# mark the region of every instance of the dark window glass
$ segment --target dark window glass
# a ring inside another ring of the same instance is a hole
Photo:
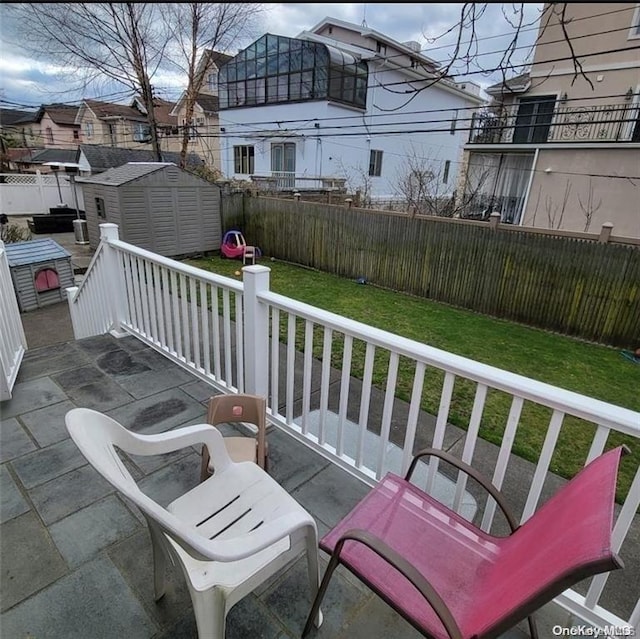
[[[278,59],[277,55],[273,56],[269,56],[267,59],[267,75],[273,75],[277,74],[278,70]]]
[[[254,146],[234,146],[234,170],[236,174],[250,174],[254,173]]]
[[[289,94],[291,100],[295,100],[300,99],[301,95],[301,79],[302,77],[300,73],[292,73],[289,77]]]
[[[349,64],[350,57],[346,55],[330,66],[329,50],[324,45],[277,36],[266,35],[239,54],[220,70],[219,92],[221,108],[232,108],[237,106],[313,99],[330,97],[335,100],[360,106],[366,105],[367,67],[365,63]],[[342,64],[343,58],[348,63]]]
[[[383,152],[379,150],[370,150],[369,176],[381,176],[382,160]]]
[[[99,218],[104,219],[106,218],[106,211],[104,202],[103,198],[96,197],[95,200],[97,215]]]
[[[547,141],[550,128],[553,117],[553,113],[555,105],[555,96],[538,96],[529,98],[521,98],[516,119],[513,140],[514,143],[541,143]]]
[[[446,184],[448,182],[450,167],[451,162],[448,159],[446,162],[445,160],[443,175],[442,181]]]

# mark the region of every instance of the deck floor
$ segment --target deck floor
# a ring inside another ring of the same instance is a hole
[[[3,636],[63,639],[134,638],[175,639],[197,636],[191,603],[181,573],[172,573],[166,595],[158,604],[154,603],[150,545],[147,529],[138,511],[122,498],[91,468],[70,439],[64,425],[64,414],[75,405],[103,411],[138,433],[153,433],[205,421],[205,403],[213,389],[135,338],[100,336],[77,341],[61,341],[27,351],[11,400],[0,403],[1,423],[0,473],[1,517],[0,536],[2,565],[0,626]],[[367,493],[369,487],[273,426],[269,436],[271,474],[316,518],[321,536]],[[236,605],[227,618],[227,639],[255,638],[280,639],[299,637],[310,605],[304,564],[301,559]],[[346,571],[340,568],[325,598],[323,627],[312,636],[335,639],[413,638],[421,635]],[[149,494],[166,503],[198,482],[201,456],[192,448],[176,454],[132,462],[131,469]],[[568,625],[567,615],[551,604],[540,614],[541,637],[550,637],[552,624]],[[504,637],[527,636],[516,628]],[[328,560],[321,551],[321,570]],[[461,444],[453,441],[450,448],[455,452]]]

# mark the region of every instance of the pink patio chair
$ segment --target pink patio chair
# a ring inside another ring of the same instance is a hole
[[[618,464],[624,447],[618,447],[593,460],[524,523],[518,526],[499,491],[473,468],[442,451],[427,449],[418,453],[404,479],[389,472],[352,511],[320,540],[320,546],[331,558],[302,635],[308,635],[335,568],[341,563],[426,637],[433,639],[487,639],[497,637],[528,617],[532,637],[538,637],[532,613],[569,587],[588,576],[624,567],[610,546]],[[423,455],[437,456],[468,473],[487,489],[504,513],[513,532],[508,536],[499,537],[486,533],[409,482],[417,461]]]

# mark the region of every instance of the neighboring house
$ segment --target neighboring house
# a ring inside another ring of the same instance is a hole
[[[178,138],[181,145],[183,128],[189,126],[190,138],[188,150],[197,153],[204,158],[208,166],[219,169],[221,165],[218,112],[219,107],[218,94],[218,78],[220,68],[230,60],[232,56],[206,49],[196,69],[196,77],[203,76],[204,80],[201,90],[197,95],[191,122],[187,122],[185,105],[186,91],[182,93],[171,112],[178,122],[180,134]]]
[[[483,103],[479,96],[480,87],[471,83],[459,84],[446,77],[435,83],[439,65],[422,53],[418,42],[401,43],[370,28],[326,17],[318,25],[294,38],[266,34],[240,52],[220,70],[219,84],[223,174],[238,179],[266,180],[280,189],[321,188],[346,178],[350,189],[359,188],[364,198],[409,200],[407,191],[420,182],[427,182],[433,198],[449,197],[453,192],[466,133],[457,127],[458,114]],[[416,94],[409,92],[414,88],[422,89]]]
[[[151,150],[151,136],[146,111],[138,98],[134,98],[131,105],[122,105],[90,99],[84,99],[77,114],[76,123],[82,128],[82,143],[104,145],[119,148],[147,149]],[[168,115],[170,103],[158,99],[156,115],[160,115],[165,121],[158,121],[158,132],[161,149],[165,151],[174,151],[179,150],[176,133],[177,121]]]
[[[99,145],[82,144],[78,148],[74,161],[78,163],[80,175],[86,176],[100,173],[109,169],[118,167],[131,162],[154,162],[155,158],[152,150],[134,149],[125,149]],[[204,161],[197,154],[191,153],[187,156],[187,168],[194,168],[204,166]],[[179,153],[175,152],[162,152],[162,161],[179,164]]]
[[[566,42],[556,14],[548,10],[540,30],[530,71],[488,88],[494,104],[472,122],[468,143],[465,147],[466,180],[460,191],[471,201],[467,209],[467,216],[482,217],[493,211],[501,212],[503,222],[543,228],[598,232],[603,222],[613,222],[615,235],[640,237],[640,181],[632,178],[640,177],[640,58],[637,49],[640,44],[640,5],[631,3],[566,3],[567,31],[576,54],[590,82],[581,76],[576,77],[569,46]]]
[[[69,149],[76,149],[80,141],[80,126],[75,121],[80,107],[62,104],[52,104],[50,105],[42,105],[35,116],[35,123],[39,126],[38,139],[38,145],[46,148]]]
[[[4,108],[0,108],[0,130],[3,140],[9,144],[19,145],[23,147],[31,147],[38,146],[37,141],[38,137],[35,128],[37,111],[30,111]]]
[[[38,171],[42,173],[52,173],[51,166],[46,164],[54,162],[66,164],[73,164],[76,162],[77,148],[70,149],[52,148],[50,149],[32,149],[18,157],[14,160],[17,170],[28,173]]]

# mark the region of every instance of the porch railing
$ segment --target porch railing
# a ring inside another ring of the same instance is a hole
[[[640,439],[640,414],[452,354],[276,294],[269,289],[269,269],[260,265],[243,267],[243,283],[199,270],[119,241],[115,225],[102,225],[102,259],[97,259],[88,272],[103,270],[95,282],[104,282],[103,300],[94,300],[79,311],[83,295],[91,296],[90,284],[70,296],[72,312],[106,314],[112,331],[132,334],[223,392],[248,392],[267,396],[270,422],[371,486],[388,470],[404,472],[417,446],[449,447],[453,437],[458,437],[462,460],[472,464],[483,445],[478,436],[489,396],[497,392],[507,399],[504,432],[494,459],[490,459],[493,484],[509,493],[508,476],[522,474],[521,461],[512,454],[519,429],[532,407],[551,416],[539,435],[542,445],[527,492],[518,510],[521,522],[529,518],[538,507],[552,469],[552,459],[568,429],[591,430],[589,449],[579,463],[587,463],[622,435]],[[610,611],[601,602],[610,577],[606,575],[593,578],[585,594],[569,589],[555,600],[577,617],[600,628],[607,626],[640,626],[640,602],[630,609]],[[614,550],[624,556],[634,539],[629,533],[640,503],[640,469],[636,469],[614,523]],[[455,386],[466,383],[473,403],[465,432],[450,424]],[[402,420],[395,419],[400,370],[410,369],[413,381],[408,388],[407,412]],[[422,394],[436,385],[439,391],[432,435],[427,436]],[[480,508],[482,529],[493,527],[497,505],[489,498]],[[465,476],[458,475],[451,506],[461,512],[467,486]],[[432,489],[439,466],[433,461],[425,474],[426,490]],[[382,412],[376,416],[371,412],[374,393],[382,397]],[[637,571],[624,587],[638,589]],[[390,453],[394,446],[401,453],[393,458]]]
[[[27,345],[15,292],[13,285],[4,243],[0,240],[0,402],[11,398],[13,388]]]
[[[325,176],[326,177],[318,176],[298,175],[294,172],[273,171],[268,175],[251,175],[251,180],[261,188],[274,191],[297,190],[330,190],[342,192],[346,190],[346,179],[337,177]]]
[[[629,103],[623,104],[581,106],[567,105],[556,105],[552,113],[546,114],[529,115],[519,118],[519,105],[504,106],[498,109],[492,109],[473,116],[468,143],[473,144],[502,144],[529,143],[533,144],[583,142],[640,142],[640,106]]]

